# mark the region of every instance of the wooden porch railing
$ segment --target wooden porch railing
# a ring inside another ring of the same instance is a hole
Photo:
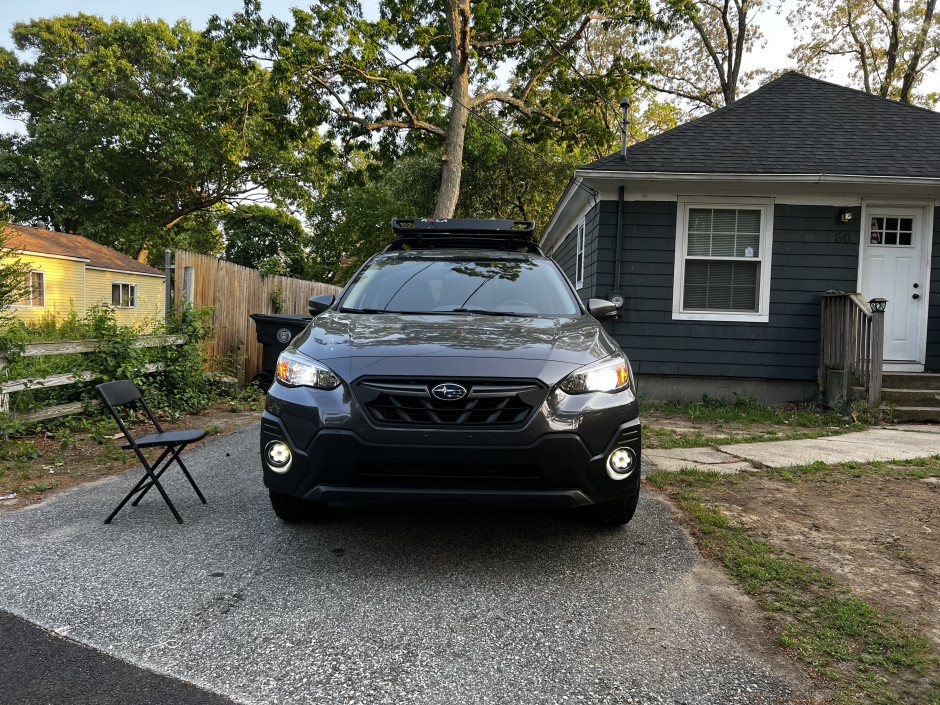
[[[843,370],[842,398],[846,405],[852,403],[850,394],[853,382],[864,388],[869,406],[876,409],[881,403],[883,369],[884,311],[872,309],[859,293],[827,292],[821,295],[821,338],[819,383],[821,391],[826,391],[829,370]]]

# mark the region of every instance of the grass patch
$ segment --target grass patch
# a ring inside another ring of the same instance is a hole
[[[754,397],[743,397],[736,394],[733,400],[714,399],[704,395],[701,401],[691,402],[655,402],[641,399],[640,406],[641,414],[648,413],[685,418],[689,420],[723,424],[761,425],[779,424],[804,428],[814,428],[828,426],[843,427],[847,425],[867,426],[871,420],[857,413],[849,418],[840,412],[824,409],[816,404],[788,404],[777,406],[770,406],[759,403]]]
[[[834,464],[827,464],[820,461],[809,464],[767,469],[765,473],[769,476],[796,482],[803,480],[812,481],[843,481],[847,479],[877,475],[895,475],[901,473],[914,480],[921,480],[931,477],[940,477],[940,455],[927,457],[903,460],[863,462],[849,462]]]
[[[643,424],[644,447],[666,449],[704,447],[768,441],[801,440],[837,435],[853,431],[864,430],[865,426],[855,425],[836,428],[822,428],[811,430],[785,430],[767,429],[757,430],[751,433],[739,433],[732,435],[709,435],[702,432],[686,433],[672,429]]]
[[[877,420],[860,412],[847,415],[810,404],[789,404],[778,406],[769,406],[758,403],[753,397],[746,398],[737,396],[731,401],[704,397],[699,402],[654,402],[640,400],[640,415],[654,420],[643,425],[645,447],[664,449],[702,447],[768,441],[809,439],[842,434],[865,429]],[[702,426],[702,429],[669,428],[669,419]]]
[[[880,704],[920,702],[936,705],[940,702],[937,674],[940,662],[924,635],[892,614],[886,614],[851,593],[847,587],[798,558],[753,535],[743,523],[732,521],[703,494],[720,491],[725,483],[741,482],[741,478],[685,469],[680,472],[655,472],[646,481],[668,493],[688,515],[702,552],[722,562],[736,582],[764,608],[776,628],[781,643],[794,654],[830,679],[837,692],[836,702],[870,702]],[[816,463],[790,470],[789,479],[822,479],[854,472],[885,472],[890,465],[875,463],[853,468]],[[912,460],[910,464],[893,463],[904,475],[910,470],[937,471],[940,458]]]

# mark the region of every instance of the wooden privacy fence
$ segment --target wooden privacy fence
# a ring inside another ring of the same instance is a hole
[[[859,293],[828,292],[821,294],[821,334],[820,389],[825,393],[829,370],[843,370],[841,398],[845,404],[850,404],[852,387],[856,382],[865,390],[869,406],[876,409],[881,403],[883,372],[884,319],[884,306],[874,310]],[[873,304],[885,300],[873,299]]]
[[[177,250],[175,254],[175,302],[188,298],[195,308],[214,307],[211,321],[216,334],[208,344],[207,352],[216,361],[229,357],[230,365],[215,363],[220,370],[229,371],[234,370],[243,382],[249,382],[261,369],[262,346],[257,342],[255,325],[249,316],[254,313],[274,314],[272,296],[279,288],[283,297],[283,314],[308,314],[307,303],[310,297],[326,293],[339,294],[340,287],[282,276],[264,276],[256,270],[213,257]]]
[[[40,389],[95,380],[99,373],[87,370],[75,374],[67,373],[51,375],[44,378],[26,378],[0,382],[0,412],[9,412],[9,394],[29,389]],[[22,353],[22,357],[32,357],[94,352],[102,341],[95,339],[72,341],[43,342],[27,344]],[[75,402],[40,409],[16,415],[20,418],[36,421],[79,413],[83,408],[83,402]],[[184,344],[187,340],[186,336],[149,335],[139,337],[132,345],[138,348],[145,348]],[[150,363],[144,366],[144,371],[150,372],[164,368],[164,363]],[[6,365],[6,360],[0,356],[0,372]]]

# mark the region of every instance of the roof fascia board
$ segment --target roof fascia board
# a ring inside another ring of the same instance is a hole
[[[575,174],[566,187],[559,202],[556,206],[547,224],[544,232],[547,234],[551,233],[558,223],[562,215],[568,208],[576,193],[585,191],[578,185],[583,182],[583,178],[579,177],[577,170]],[[542,241],[538,243],[541,249],[547,253],[556,243],[558,239],[558,235],[550,235]],[[558,230],[563,235],[567,233],[568,228]]]
[[[104,267],[94,266],[88,266],[85,268],[100,271],[108,271],[122,274],[137,275],[141,276],[158,277],[162,278],[166,275],[162,273],[150,273]]]
[[[80,262],[91,262],[89,258],[78,257],[46,253],[35,251],[18,249],[19,248],[13,248],[5,248],[1,251],[10,253],[14,256],[21,255],[41,257]]]
[[[578,169],[575,174],[583,179],[631,181],[638,180],[663,181],[667,180],[682,181],[738,181],[745,180],[753,182],[780,183],[867,183],[910,185],[924,185],[935,186],[940,185],[940,177],[914,177],[880,176],[826,174],[768,174],[736,173],[692,173],[670,172],[646,172],[594,170]]]

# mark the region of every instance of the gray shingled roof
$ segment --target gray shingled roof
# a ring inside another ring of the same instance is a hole
[[[790,72],[724,108],[629,147],[624,161],[619,152],[586,165],[583,169],[632,172],[782,174],[828,174],[869,176],[940,177],[940,113],[882,98]]]

